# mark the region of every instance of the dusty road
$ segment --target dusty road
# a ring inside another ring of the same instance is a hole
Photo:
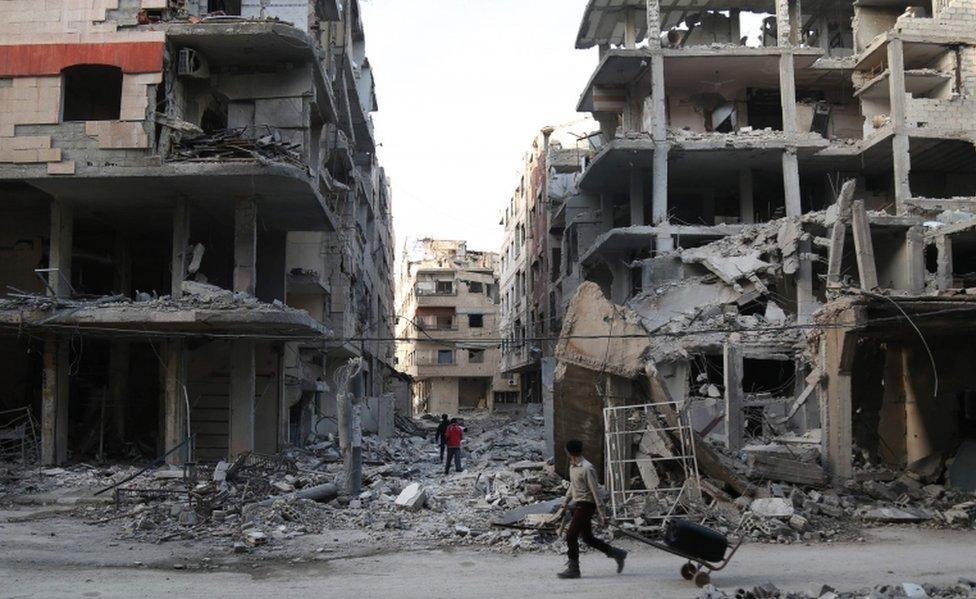
[[[429,599],[433,597],[612,597],[669,598],[698,597],[695,587],[677,578],[679,559],[633,545],[626,573],[615,575],[608,560],[592,554],[583,556],[584,580],[560,582],[552,574],[562,565],[559,557],[548,555],[512,556],[471,551],[428,551],[407,547],[361,548],[357,558],[329,546],[341,533],[309,537],[305,561],[296,563],[286,557],[229,556],[225,551],[210,555],[198,545],[171,543],[161,545],[133,544],[115,540],[109,530],[61,517],[21,523],[4,522],[0,512],[0,599],[82,597],[117,598],[148,597],[184,598],[309,597],[385,597]],[[902,529],[871,530],[865,543],[804,546],[746,545],[726,572],[715,574],[714,583],[727,590],[770,581],[786,590],[804,590],[810,582],[824,582],[846,589],[895,582],[954,582],[961,576],[976,577],[976,531],[961,532]]]

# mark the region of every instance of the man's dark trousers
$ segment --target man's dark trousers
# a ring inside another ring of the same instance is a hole
[[[592,518],[596,511],[596,504],[588,502],[576,502],[573,507],[571,521],[566,533],[566,539],[568,547],[567,556],[569,560],[579,560],[579,539],[581,538],[586,544],[610,557],[613,549],[609,544],[593,535],[592,528]]]
[[[445,464],[445,474],[449,473],[452,459],[454,462],[456,472],[461,472],[461,455],[460,457],[461,447],[447,447],[447,456]]]

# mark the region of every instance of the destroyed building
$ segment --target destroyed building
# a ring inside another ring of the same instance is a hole
[[[941,474],[946,459],[965,460],[973,445],[973,378],[968,369],[973,302],[969,235],[976,226],[976,190],[973,116],[976,1],[905,2],[589,0],[575,45],[580,49],[599,47],[599,62],[577,105],[600,122],[596,156],[584,162],[575,192],[565,204],[552,204],[548,218],[564,229],[561,274],[536,279],[530,268],[514,302],[531,302],[533,283],[578,274],[583,281],[576,293],[564,293],[554,313],[564,312],[553,386],[553,413],[548,420],[550,451],[572,436],[603,448],[603,408],[673,399],[687,409],[696,432],[739,456],[752,453],[758,473],[776,457],[779,479],[801,482],[851,479],[855,461],[895,469],[926,467]],[[635,442],[632,455],[654,458]],[[565,457],[556,451],[557,468],[565,471]]]
[[[40,422],[41,458],[47,464],[97,457],[168,456],[168,461],[211,460],[248,451],[269,454],[288,444],[301,444],[336,409],[331,374],[352,356],[364,358],[364,369],[350,389],[362,397],[387,397],[376,404],[392,411],[393,395],[407,385],[393,369],[393,242],[388,181],[376,158],[371,113],[378,108],[357,0],[222,1],[172,0],[2,0],[0,6],[0,195],[3,199],[3,261],[0,294],[4,380],[0,409],[24,409]]]
[[[572,276],[576,248],[564,246],[563,239],[568,213],[571,221],[576,214],[572,199],[577,192],[576,181],[586,162],[592,155],[596,125],[592,119],[586,118],[562,125],[545,127],[537,134],[524,158],[517,187],[507,204],[500,223],[505,228],[500,256],[501,372],[520,377],[520,393],[526,403],[541,403],[551,408],[552,374],[555,368],[554,347],[560,328],[564,294],[572,295],[580,279]],[[568,267],[570,276],[563,274]]]
[[[413,379],[413,413],[457,414],[460,409],[494,409],[521,403],[517,377],[500,374],[499,368],[498,332],[499,320],[498,254],[468,250],[466,241],[425,239],[407,240],[401,260],[398,287],[398,366]]]

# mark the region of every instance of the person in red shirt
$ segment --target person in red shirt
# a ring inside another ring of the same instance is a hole
[[[445,475],[449,473],[452,459],[453,459],[456,472],[462,472],[460,455],[461,447],[461,442],[463,438],[463,430],[455,417],[451,421],[444,434],[447,448],[447,457],[445,463]]]

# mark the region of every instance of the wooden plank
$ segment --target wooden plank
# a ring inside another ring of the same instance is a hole
[[[749,467],[748,475],[752,478],[788,482],[798,484],[820,486],[825,485],[827,481],[826,471],[818,464],[758,452],[749,454],[747,460]]]

